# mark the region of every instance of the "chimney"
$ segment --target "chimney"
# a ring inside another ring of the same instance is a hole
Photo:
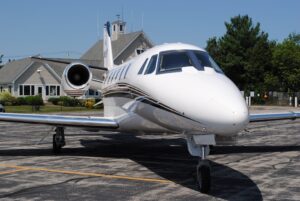
[[[111,36],[112,41],[116,40],[118,39],[120,35],[125,34],[125,30],[126,22],[124,22],[124,21],[120,19],[120,15],[117,15],[118,19],[117,21],[112,22],[112,38]]]

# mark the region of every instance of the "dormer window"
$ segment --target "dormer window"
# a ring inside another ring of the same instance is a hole
[[[144,48],[137,48],[136,51],[136,55],[142,54],[145,50]]]

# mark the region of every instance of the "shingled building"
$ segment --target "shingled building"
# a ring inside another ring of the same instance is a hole
[[[62,96],[66,94],[61,89],[61,80],[62,74],[67,64],[63,64],[54,62],[42,62],[33,61],[30,57],[18,60],[9,62],[0,69],[0,92],[4,91],[9,91],[13,96],[20,97],[18,96],[41,95],[45,101],[52,97]],[[141,53],[147,49],[152,47],[153,43],[148,38],[143,31],[129,33],[125,34],[126,27],[126,23],[121,20],[118,20],[112,23],[112,45],[114,60],[114,64],[119,64]],[[97,66],[103,66],[103,40],[99,40],[78,59],[67,59],[61,58],[58,60],[73,62],[80,62]],[[88,91],[85,97],[94,96],[99,96],[98,92]],[[102,72],[93,70],[94,77],[101,79]]]

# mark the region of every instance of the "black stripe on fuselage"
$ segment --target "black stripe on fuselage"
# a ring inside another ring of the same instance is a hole
[[[200,123],[200,122],[185,116],[184,113],[182,113],[156,100],[149,95],[143,91],[129,84],[123,83],[118,83],[113,85],[112,85],[103,89],[102,94],[104,98],[111,97],[122,97],[132,99],[136,99],[136,101],[142,102],[144,103],[169,112],[185,118],[195,122]]]

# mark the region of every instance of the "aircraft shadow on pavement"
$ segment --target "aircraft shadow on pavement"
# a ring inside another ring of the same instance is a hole
[[[123,135],[113,134],[111,135],[106,135],[104,139],[95,140],[81,139],[79,143],[86,148],[69,148],[67,147],[63,149],[61,155],[72,156],[106,157],[111,158],[127,158],[145,167],[160,176],[166,179],[193,190],[198,190],[196,186],[196,173],[195,168],[197,164],[197,158],[191,157],[187,151],[185,140],[180,138],[170,139],[144,139],[131,135]],[[263,200],[261,192],[257,185],[246,175],[228,166],[211,161],[212,167],[212,190],[210,194],[215,197],[230,200]],[[300,146],[215,146],[212,155],[226,154],[245,153],[285,152],[290,151],[300,151]],[[47,149],[16,149],[12,150],[0,150],[0,156],[50,156],[53,154]]]

